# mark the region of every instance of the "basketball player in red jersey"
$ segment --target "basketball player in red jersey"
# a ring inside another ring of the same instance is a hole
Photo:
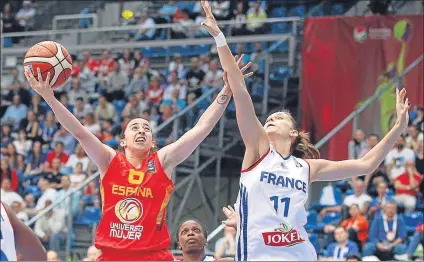
[[[37,80],[32,73],[25,72],[26,77],[33,89],[42,96],[53,111],[59,121],[79,142],[90,158],[97,166],[100,172],[102,203],[102,218],[98,226],[95,238],[95,246],[103,252],[97,260],[111,260],[120,261],[124,260],[155,261],[163,260],[168,261],[174,260],[172,254],[168,249],[171,242],[169,233],[165,222],[166,214],[166,208],[174,187],[171,177],[174,168],[191,155],[196,148],[208,135],[224,112],[232,94],[227,82],[218,95],[216,101],[211,104],[201,117],[196,125],[175,142],[155,152],[151,151],[155,146],[149,122],[141,118],[132,119],[123,129],[120,144],[124,152],[117,152],[108,146],[101,143],[99,139],[82,125],[75,116],[66,109],[54,96],[53,90],[49,85],[50,74],[44,81],[39,70]],[[250,67],[250,63],[241,68],[243,72]],[[243,57],[237,61],[240,67]],[[248,78],[252,73],[244,75]]]

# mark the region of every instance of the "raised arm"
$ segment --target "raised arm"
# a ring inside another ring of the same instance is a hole
[[[236,117],[240,132],[246,148],[242,169],[246,169],[255,163],[269,148],[269,142],[268,137],[262,125],[256,115],[255,109],[251,98],[246,87],[244,79],[236,63],[232,58],[232,54],[227,44],[223,34],[219,28],[215,19],[212,13],[210,5],[206,0],[201,2],[207,18],[207,23],[203,22],[202,24],[216,40],[218,53],[223,68],[228,74],[228,81],[233,94],[236,107]]]
[[[406,97],[406,92],[405,88],[400,91],[396,88],[396,103],[397,119],[394,126],[378,144],[360,159],[354,160],[339,161],[339,162],[320,159],[314,159],[306,160],[309,162],[311,171],[311,181],[331,181],[344,179],[360,175],[374,172],[385,158],[386,156],[393,147],[397,139],[403,132],[407,126],[409,118],[408,113],[410,106],[409,100]]]
[[[210,133],[224,112],[231,98],[232,94],[226,78],[227,73],[224,71],[224,79],[225,85],[215,100],[202,115],[196,125],[175,142],[159,150],[158,155],[161,162],[168,176],[171,176],[173,169],[180,163],[187,159],[200,144]],[[251,66],[251,62],[242,68],[243,72]],[[249,77],[254,73],[248,73],[243,77]],[[242,56],[238,61],[241,66]]]
[[[31,86],[39,95],[41,95],[46,102],[51,108],[60,124],[66,128],[79,142],[84,149],[88,156],[98,167],[102,178],[107,170],[110,162],[116,153],[113,149],[103,144],[98,138],[82,125],[76,117],[61,103],[55,98],[53,91],[49,84],[50,76],[50,72],[45,81],[42,79],[40,70],[38,68],[38,81],[31,72],[25,71],[25,75]]]

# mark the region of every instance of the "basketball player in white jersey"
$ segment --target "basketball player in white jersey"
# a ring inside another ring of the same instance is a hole
[[[0,237],[0,261],[17,261],[17,250],[22,255],[24,261],[46,261],[47,257],[46,252],[40,241],[34,233],[21,220],[17,218],[13,211],[5,204],[1,201],[0,208],[0,222],[1,226]]]
[[[329,181],[345,179],[359,175],[373,172],[384,159],[408,124],[408,110],[410,106],[407,98],[405,89],[397,90],[397,100],[396,104],[397,118],[396,124],[384,138],[376,146],[360,159],[343,161],[338,162],[319,159],[319,152],[314,146],[310,144],[308,135],[296,128],[295,121],[289,112],[278,112],[269,116],[263,127],[255,114],[254,106],[245,85],[244,79],[218,26],[207,1],[201,1],[208,21],[201,23],[215,39],[220,60],[235,100],[237,121],[246,149],[242,166],[242,172],[240,180],[240,189],[236,205],[237,219],[237,248],[236,261],[247,260],[301,260],[306,261],[317,260],[315,249],[309,241],[307,233],[304,228],[307,221],[307,215],[304,206],[308,197],[309,184],[314,181]],[[228,216],[235,217],[233,210],[223,209]]]

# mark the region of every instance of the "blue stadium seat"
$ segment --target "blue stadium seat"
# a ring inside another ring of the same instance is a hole
[[[344,9],[343,4],[333,4],[331,10],[331,15],[342,15],[344,11]]]
[[[193,13],[194,7],[194,1],[178,1],[177,4],[177,8],[182,9],[180,10],[186,9],[190,12],[188,13]]]
[[[12,47],[13,43],[12,42],[12,38],[10,37],[5,37],[3,41],[3,46],[4,48],[8,48]]]
[[[282,22],[280,23],[272,23],[271,26],[271,33],[274,34],[280,34],[287,33],[289,28],[287,22]]]
[[[345,180],[341,180],[343,181],[338,181],[335,183],[335,187],[341,190],[341,192],[346,192],[349,188],[350,190],[351,186],[349,182]]]
[[[339,212],[330,212],[326,214],[321,221],[320,224],[324,225],[336,223],[341,220],[341,213]]]
[[[290,77],[291,73],[291,69],[290,68],[285,66],[280,66],[282,67],[277,67],[270,75],[270,79],[274,81],[281,81],[286,79]]]
[[[143,48],[145,47],[141,48],[141,53],[142,51],[143,56],[148,58],[152,57],[152,49],[149,47]]]
[[[309,234],[309,239],[312,244],[314,247],[317,253],[320,251],[319,237],[318,234],[314,233],[310,233],[312,234]]]
[[[317,220],[318,216],[316,211],[314,210],[308,210],[307,213],[307,223],[305,227],[306,230],[309,230],[315,228],[317,225]]]
[[[348,189],[345,194],[345,196],[353,195],[354,194],[354,190],[352,189]]]
[[[171,53],[169,48],[159,47],[152,47],[152,57],[164,57],[169,56],[173,53]]]
[[[126,103],[125,102],[124,100],[115,100],[113,101],[112,102],[112,103],[115,107],[116,110],[119,115],[121,114],[124,108]]]
[[[274,8],[271,13],[270,16],[272,18],[286,17],[287,15],[287,11],[284,7],[280,7],[278,8]]]
[[[309,11],[310,16],[315,17],[324,16],[325,14],[323,8],[319,5],[315,5],[317,6],[313,6],[310,10],[310,13]]]
[[[290,16],[305,17],[306,13],[306,7],[301,5],[299,6],[297,6],[291,9],[289,13],[289,17]]]
[[[403,215],[404,220],[408,231],[411,232],[411,231],[415,231],[415,229],[419,223],[423,223],[423,213],[418,211],[413,211],[415,212],[405,212]]]
[[[265,89],[264,84],[263,82],[257,82],[252,85],[252,90],[251,95],[254,96],[259,97],[263,97]],[[252,81],[254,81],[250,78],[246,79],[246,84],[247,84]]]
[[[82,216],[79,216],[75,222],[77,224],[84,225],[88,225],[95,224],[99,222],[101,218],[101,210],[100,208],[92,207],[86,207],[81,215]]]
[[[30,185],[30,186],[25,187],[25,191],[29,194],[33,195],[36,200],[40,195],[41,197],[41,191],[39,187],[38,186],[34,186]]]

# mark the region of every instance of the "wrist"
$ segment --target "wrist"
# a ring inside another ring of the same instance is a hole
[[[218,35],[214,36],[214,37],[217,47],[222,47],[226,45],[227,45],[226,39],[223,33],[221,31]]]

